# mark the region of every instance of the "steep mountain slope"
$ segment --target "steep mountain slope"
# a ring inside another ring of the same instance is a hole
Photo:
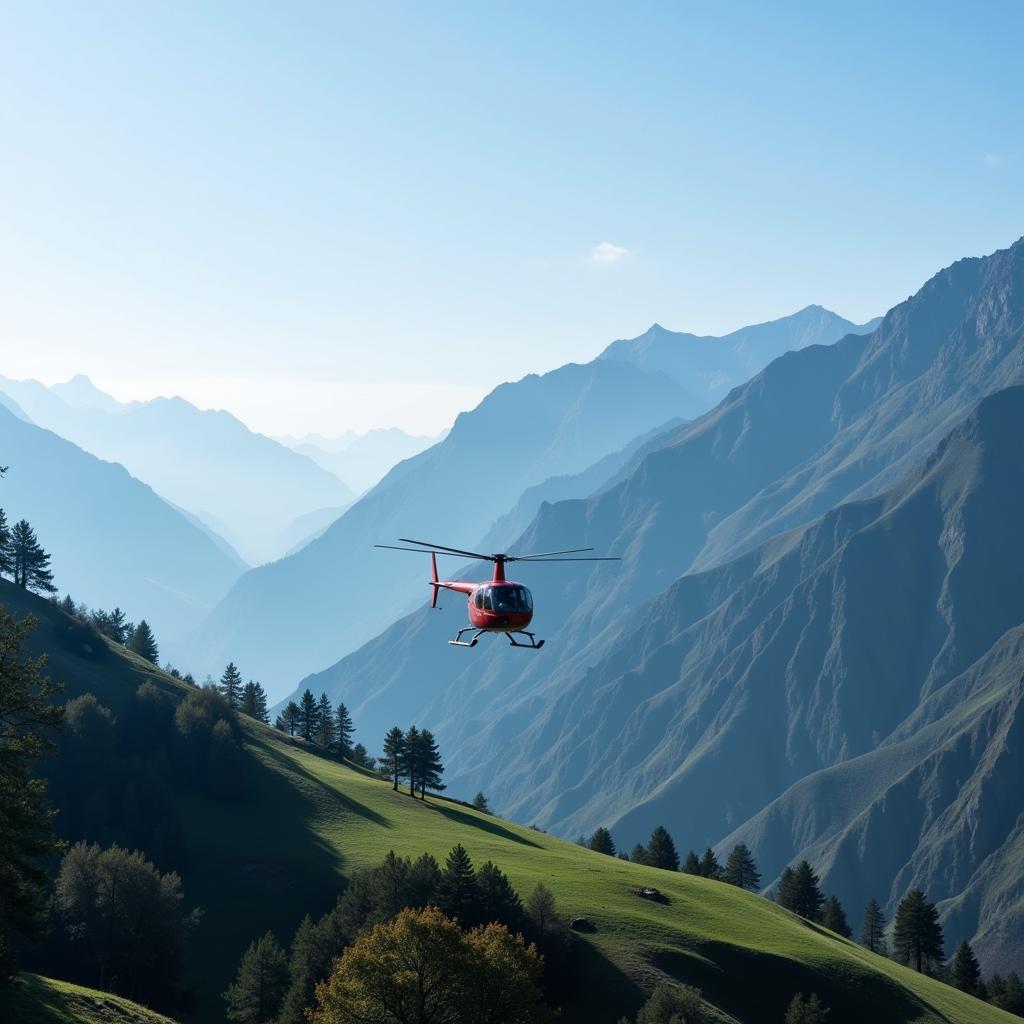
[[[849,334],[867,335],[874,331],[881,321],[880,317],[859,326],[818,305],[811,305],[789,316],[773,321],[745,327],[722,337],[702,336],[669,331],[657,323],[638,338],[613,342],[602,354],[601,358],[628,362],[646,370],[664,372],[688,389],[697,404],[691,414],[703,412],[712,407],[732,389],[748,380],[774,359],[789,351],[802,349],[811,345],[830,344]]]
[[[139,1024],[173,1024],[170,1018],[156,1013],[137,1003],[97,990],[33,974],[22,974],[13,988],[0,991],[0,1018],[13,1024]]]
[[[554,891],[562,915],[587,914],[596,931],[575,936],[580,985],[561,1018],[571,1022],[610,1021],[635,1010],[645,991],[666,974],[700,986],[708,999],[738,1020],[780,1019],[795,991],[817,991],[831,1008],[833,1024],[856,1024],[872,1015],[899,1024],[1009,1024],[1011,1017],[932,979],[922,977],[797,919],[764,899],[718,883],[623,862],[444,800],[415,801],[365,773],[319,757],[306,747],[254,722],[243,721],[244,744],[250,756],[242,762],[243,798],[230,802],[208,799],[184,788],[174,794],[186,834],[182,880],[186,902],[206,911],[195,935],[190,969],[199,992],[198,1020],[222,1020],[223,1004],[219,997],[249,942],[270,927],[281,940],[289,936],[304,914],[326,911],[353,870],[378,863],[389,850],[414,857],[427,850],[439,858],[460,841],[478,866],[489,858],[503,868],[521,892],[542,880]],[[185,686],[111,645],[102,657],[64,642],[69,622],[58,608],[0,582],[0,601],[18,614],[32,612],[40,621],[32,646],[51,655],[49,674],[65,683],[67,698],[89,691],[117,714],[127,714],[138,685],[149,678],[164,692],[181,697]],[[629,889],[641,884],[655,884],[670,899],[666,905],[635,898]]]
[[[80,376],[51,390],[34,381],[12,381],[0,377],[0,389],[18,401],[33,420],[103,459],[118,462],[160,494],[198,516],[233,545],[251,565],[282,555],[289,546],[280,536],[296,517],[317,508],[343,505],[355,497],[347,485],[309,459],[264,436],[254,433],[226,411],[202,411],[180,398],[121,404],[92,386],[88,379]]]
[[[0,463],[10,465],[0,490],[9,521],[27,517],[52,557],[52,567],[60,589],[101,608],[123,607],[132,619],[147,618],[162,643],[191,629],[239,577],[240,565],[215,542],[120,466],[101,461],[48,431],[17,418],[5,408],[0,409]]]
[[[507,510],[526,488],[555,474],[580,471],[637,435],[673,417],[682,392],[669,378],[601,360],[583,366],[572,364],[541,377],[533,375],[495,389],[473,412],[461,414],[445,440],[398,466],[318,538],[292,556],[244,575],[198,633],[192,652],[203,673],[234,659],[263,681],[275,696],[283,696],[302,674],[328,663],[360,644],[418,601],[426,574],[422,561],[395,552],[375,551],[371,545],[408,535],[457,544],[476,543],[499,514]],[[291,646],[281,646],[282,635],[289,636]]]

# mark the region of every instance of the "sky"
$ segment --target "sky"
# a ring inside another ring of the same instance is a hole
[[[656,321],[672,329],[715,334],[784,315],[816,301],[857,322],[884,312],[950,261],[1007,246],[1024,233],[1024,88],[1019,63],[1024,4],[514,3],[182,3],[7,4],[0,51],[0,373],[52,383],[82,372],[122,400],[178,393],[203,407],[226,408],[265,434],[331,433],[393,425],[433,435],[500,382],[594,357],[611,339],[636,336]]]

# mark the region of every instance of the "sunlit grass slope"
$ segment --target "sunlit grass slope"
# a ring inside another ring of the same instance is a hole
[[[30,974],[22,974],[14,989],[0,991],[0,1019],[7,1024],[173,1024],[169,1019],[128,1000],[99,991],[52,979]]]
[[[950,1024],[985,1024],[1016,1019],[934,980],[927,979],[790,915],[767,900],[719,883],[623,862],[442,799],[415,800],[363,771],[324,758],[273,730],[245,719],[244,798],[233,802],[216,802],[181,788],[177,800],[186,835],[186,862],[180,866],[187,904],[206,911],[194,937],[190,977],[200,996],[200,1020],[223,1020],[222,993],[249,943],[269,928],[286,944],[303,915],[327,911],[354,870],[378,863],[389,850],[415,857],[426,850],[442,861],[456,841],[464,844],[477,866],[490,859],[507,872],[523,896],[539,880],[551,886],[564,916],[586,916],[597,930],[579,935],[587,977],[581,1002],[564,1012],[564,1021],[611,1022],[640,1005],[642,991],[666,974],[699,986],[707,998],[746,1024],[780,1021],[795,992],[816,992],[832,1010],[830,1024],[930,1022]],[[49,673],[66,684],[67,697],[89,690],[118,713],[145,678],[181,695],[185,686],[116,647],[94,658],[66,641],[67,619],[54,606],[1,584],[0,601],[20,615],[30,610],[41,620],[33,646],[51,653]],[[633,897],[630,888],[653,884],[671,899],[665,906]],[[376,738],[356,735],[370,747]]]

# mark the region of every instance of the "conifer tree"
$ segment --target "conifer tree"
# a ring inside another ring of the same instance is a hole
[[[265,723],[269,723],[269,717],[266,692],[260,683],[251,680],[245,684],[242,691],[241,704],[241,711],[248,716]]]
[[[679,867],[679,858],[672,838],[665,828],[659,825],[654,830],[646,850],[646,862],[648,866],[676,871]]]
[[[340,703],[337,708],[335,714],[336,743],[338,748],[339,756],[344,759],[350,757],[352,748],[352,738],[354,731],[353,721],[345,703]]]
[[[421,799],[425,799],[425,790],[429,789],[435,792],[442,792],[446,787],[442,780],[444,769],[438,746],[434,737],[429,730],[422,730],[417,738],[418,750],[416,756],[416,765]]]
[[[913,889],[900,902],[894,921],[893,947],[897,960],[913,967],[920,973],[931,963],[940,963],[944,958],[944,937],[935,904],[928,901],[923,891],[919,889]]]
[[[126,622],[124,613],[118,606],[110,614],[102,610],[95,611],[91,617],[93,624],[103,635],[120,644],[125,644],[128,639],[126,632]],[[76,613],[74,604],[69,594],[62,606],[72,614]]]
[[[636,843],[630,853],[630,860],[635,863],[640,864],[647,864],[648,850],[642,843]]]
[[[884,914],[880,906],[874,898],[871,898],[865,908],[860,943],[873,952],[884,952],[884,933],[886,922]]]
[[[394,726],[387,732],[383,746],[383,755],[380,762],[382,769],[387,772],[393,783],[393,790],[397,791],[403,763],[405,737],[400,727]]]
[[[995,1004],[1006,1010],[1019,1016],[1024,1016],[1024,983],[1015,971],[1009,971],[1003,981],[1001,998],[997,1000],[993,999]]]
[[[153,633],[146,620],[142,619],[134,629],[127,645],[128,649],[154,664],[159,664],[159,650]]]
[[[490,813],[490,809],[486,797],[482,791],[478,791],[472,802],[475,809],[485,813]]]
[[[307,687],[300,700],[299,731],[304,740],[312,741],[318,732],[319,722],[319,709],[317,700]]]
[[[53,813],[45,802],[45,783],[33,776],[34,763],[53,747],[49,733],[60,726],[64,711],[51,700],[61,689],[42,674],[43,659],[32,659],[26,650],[28,636],[35,627],[34,619],[17,620],[0,606],[0,846],[3,852],[0,873],[0,986],[12,978],[16,970],[13,951],[18,938],[41,938],[47,922],[47,861],[59,848],[53,832]]]
[[[419,775],[418,760],[421,752],[419,731],[415,725],[412,725],[405,734],[401,759],[400,772],[401,776],[409,781],[409,795],[415,795],[415,785]]]
[[[760,876],[750,850],[744,843],[738,843],[730,852],[724,872],[723,878],[725,882],[747,890],[756,891],[760,886]]]
[[[281,717],[284,727],[290,736],[294,736],[300,727],[301,719],[301,709],[294,701],[290,701],[282,712]]]
[[[551,931],[557,926],[559,921],[555,896],[543,882],[538,882],[528,896],[525,906],[525,910],[528,916],[537,928],[542,937]]]
[[[471,927],[479,923],[478,918],[480,898],[476,875],[469,855],[460,842],[450,852],[441,875],[438,892],[438,901],[440,909],[447,915],[457,919],[463,927]]]
[[[496,920],[514,930],[520,924],[523,914],[522,901],[507,876],[491,861],[487,861],[477,872],[477,886],[479,894],[479,914],[481,922],[486,924]]]
[[[13,575],[14,569],[13,553],[11,547],[11,533],[4,509],[0,508],[0,576]]]
[[[712,849],[708,846],[702,856],[700,863],[700,872],[703,877],[715,880],[721,880],[722,876],[722,870],[718,860]]]
[[[784,1024],[826,1024],[830,1011],[823,1006],[816,993],[806,998],[798,992],[789,1005],[784,1020]]]
[[[376,760],[368,755],[368,751],[362,743],[357,743],[352,750],[351,759],[354,763],[370,770],[374,769],[376,765]]]
[[[980,965],[974,952],[968,941],[964,938],[957,948],[952,961],[950,971],[952,983],[957,989],[976,996],[983,996],[984,986],[981,977]]]
[[[698,876],[701,874],[700,859],[692,849],[688,852],[681,871],[685,873]]]
[[[334,746],[335,736],[335,726],[333,710],[329,696],[323,691],[317,705],[318,727],[316,733],[317,742],[325,751],[330,749]]]
[[[267,1024],[275,1019],[280,1011],[289,982],[288,960],[285,953],[270,931],[252,943],[242,958],[236,979],[223,995],[227,1005],[226,1016],[239,1024]]]
[[[822,925],[846,939],[852,938],[852,930],[849,925],[843,908],[838,898],[834,895],[830,895],[825,901],[822,914]]]
[[[780,877],[777,901],[783,907],[809,920],[815,921],[819,920],[824,897],[821,891],[818,877],[805,859],[794,870],[787,867]]]
[[[231,660],[225,668],[217,687],[219,693],[223,696],[229,707],[233,710],[239,709],[242,699],[242,679],[241,674],[236,665]]]
[[[14,582],[24,589],[46,593],[55,593],[57,589],[53,583],[53,575],[49,568],[50,556],[40,545],[34,530],[26,519],[21,519],[12,529],[10,539],[10,553],[14,569]]]
[[[591,850],[611,856],[615,856],[616,850],[612,835],[606,827],[601,826],[596,829],[589,839],[587,845]]]

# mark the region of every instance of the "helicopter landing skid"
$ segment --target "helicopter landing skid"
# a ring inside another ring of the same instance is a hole
[[[529,643],[520,643],[515,640],[512,633],[506,633],[510,643],[514,647],[538,650],[544,646],[545,640],[536,641],[534,634],[526,631],[515,631],[520,635],[528,637],[530,641]]]
[[[459,629],[454,639],[448,641],[450,645],[468,647],[474,647],[485,630],[479,629],[470,641],[463,641],[461,638],[465,633],[470,631],[475,627],[464,627]]]

